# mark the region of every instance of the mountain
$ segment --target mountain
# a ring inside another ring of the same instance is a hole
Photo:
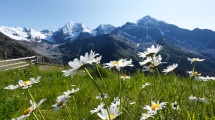
[[[96,29],[93,30],[93,35],[96,36],[100,35],[109,34],[115,29],[115,27],[109,24],[103,24],[99,25]]]
[[[137,23],[132,23],[128,22],[122,26],[115,29],[110,33],[113,34],[117,35],[121,37],[128,38],[137,43],[153,43],[160,38],[164,37],[165,38],[170,42],[177,46],[178,47],[187,51],[192,52],[199,55],[211,57],[215,58],[215,46],[213,46],[215,39],[215,32],[210,30],[204,29],[197,29],[191,30],[180,28],[175,25],[169,24],[162,21],[157,20],[149,16],[146,16],[141,19],[136,22]]]
[[[0,32],[0,56],[1,54],[0,58],[3,59],[5,58],[5,51],[7,51],[7,56],[9,59],[12,58],[18,58],[23,57],[32,56],[36,54],[35,52],[24,47],[15,40],[12,39]]]

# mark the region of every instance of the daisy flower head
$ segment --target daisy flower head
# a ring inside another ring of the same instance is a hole
[[[28,87],[32,87],[32,84],[37,83],[38,83],[40,78],[42,77],[40,75],[39,78],[38,76],[36,80],[33,78],[29,78],[31,79],[26,81],[20,80],[19,79],[18,85],[10,85],[4,88],[4,89],[13,90],[18,88],[27,89]]]
[[[123,79],[123,80],[128,79],[130,79],[130,76],[125,76],[127,75],[119,77]]]
[[[153,44],[150,48],[146,48],[148,49],[144,52],[141,52],[137,53],[138,56],[143,58],[147,57],[151,57],[159,52],[162,48],[163,47],[159,45],[158,44],[156,48]]]
[[[179,106],[176,101],[173,103],[172,102],[172,107],[175,111],[176,110],[180,109]]]
[[[143,87],[140,89],[142,89],[150,85],[151,85],[151,84],[147,82],[148,83],[144,83],[146,84],[141,86]]]
[[[155,114],[157,113],[157,110],[162,110],[160,109],[167,107],[165,105],[169,102],[165,102],[159,103],[159,99],[157,102],[158,103],[156,103],[152,101],[151,102],[152,106],[147,105],[143,108],[149,111],[148,112],[148,113]]]
[[[71,95],[76,92],[80,90],[79,89],[78,87],[75,91],[75,89],[70,90],[72,91],[68,90],[66,92],[62,92],[66,95]]]
[[[72,97],[67,94],[66,95],[58,96],[55,104],[51,106],[56,108],[54,109],[55,113],[57,111],[62,107],[66,105],[65,104],[68,100],[68,98]]]
[[[39,103],[38,104],[33,102],[31,99],[30,102],[32,106],[28,108],[25,110],[23,115],[15,119],[20,120],[21,120],[25,118],[25,117],[29,117],[33,111],[39,107],[46,99],[41,99]]]
[[[116,99],[115,97],[112,103],[110,103],[114,106],[116,106],[120,105],[120,100],[117,96]]]
[[[102,56],[98,56],[100,57],[97,57],[91,61],[93,62],[91,63],[100,64],[100,62],[102,58]]]
[[[143,114],[142,115],[140,120],[144,120],[150,118],[150,117],[154,118],[153,115],[154,114],[146,113],[148,114],[145,113]]]
[[[125,59],[121,59],[118,61],[110,61],[110,63],[106,63],[104,64],[104,68],[108,68],[109,66],[109,70],[110,69],[114,67],[116,67],[116,68],[119,72],[121,68],[124,67],[128,66],[133,67],[134,65],[132,63],[132,59],[129,60]]]
[[[90,111],[91,113],[91,114],[99,112],[102,108],[103,110],[103,108],[105,104],[102,102],[100,105],[99,104],[97,108],[93,108],[95,109]]]
[[[194,72],[192,71],[188,71],[188,75],[189,73],[190,77],[193,77],[194,75],[194,79],[198,81],[200,81],[204,78],[201,76],[200,77],[201,73]]]
[[[173,65],[169,65],[166,70],[165,68],[162,72],[165,72],[165,75],[170,72],[174,70],[174,69],[178,67],[178,64],[174,63]]]
[[[77,58],[76,58],[72,61],[68,62],[69,66],[70,66],[73,68],[69,70],[64,70],[62,71],[64,76],[69,76],[70,74],[72,79],[73,77],[73,76],[77,71],[78,70],[84,67],[85,65],[94,63],[95,61],[95,57],[99,55],[100,54],[97,54],[91,50],[92,51],[88,54],[89,53],[85,53],[85,56],[80,56],[80,60]]]
[[[101,94],[98,96],[96,96],[96,99],[101,99],[102,101],[102,97]],[[104,98],[105,98],[109,97],[107,95],[107,93],[103,93]]]
[[[198,102],[197,101],[208,103],[205,98],[195,97],[191,95],[189,98],[190,100],[194,100],[194,102]]]
[[[101,109],[101,112],[97,113],[98,116],[103,120],[110,120],[111,119],[112,120],[116,118],[121,114],[123,114],[121,113],[123,112],[119,113],[119,107],[118,106],[110,105],[111,106],[107,108],[109,108],[109,112],[110,116],[108,116],[108,113],[106,109]]]
[[[188,56],[188,61],[190,61],[192,65],[193,62],[198,62],[196,61],[200,62],[205,60],[206,59],[193,58],[189,58]]]

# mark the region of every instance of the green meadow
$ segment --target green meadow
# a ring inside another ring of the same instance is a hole
[[[96,68],[87,66],[87,68],[103,93],[107,93],[108,97],[106,100],[107,105],[110,105],[114,98],[119,97],[120,92],[119,81],[121,81],[122,87],[121,86],[122,102],[122,114],[115,119],[117,120],[121,119],[126,120],[138,120],[141,118],[142,114],[148,112],[142,108],[146,105],[151,105],[151,101],[167,102],[166,107],[158,111],[159,112],[150,119],[185,120],[191,119],[194,120],[215,120],[215,80],[207,81],[197,81],[193,78],[186,76],[175,75],[172,71],[166,75],[162,73],[148,74],[144,75],[138,68],[135,74],[126,74],[131,76],[131,78],[125,80],[119,79],[118,73],[113,69],[109,70],[99,65],[99,71],[101,72],[102,80],[100,77]],[[46,98],[46,101],[39,107],[41,112],[46,120],[88,120],[93,120],[100,119],[96,113],[93,114],[89,113],[103,101],[95,97],[99,95],[99,92],[95,85],[87,74],[83,70],[79,70],[74,76],[74,78],[63,76],[62,70],[70,68],[61,68],[55,67],[49,68],[46,66],[38,66],[32,65],[24,69],[18,69],[0,72],[0,120],[7,120],[21,116],[25,110],[31,106],[30,101],[31,98],[28,93],[29,90],[36,102],[38,103],[41,99]],[[71,95],[66,104],[55,113],[52,105],[54,105],[58,96],[62,95],[66,90],[71,90],[79,87],[79,91]],[[17,85],[19,80],[27,81],[31,78],[35,78],[41,76],[40,82],[27,89],[20,88],[13,90],[3,89],[9,85]],[[199,101],[195,102],[188,98],[192,95],[197,97],[206,99],[207,103]],[[176,110],[172,108],[172,103],[176,101],[179,105],[180,109]],[[38,108],[34,112],[38,119],[43,119],[39,113]],[[25,118],[27,120],[32,120],[36,118],[31,114],[30,116]],[[142,85],[148,82],[148,83],[152,84],[142,89]],[[120,76],[125,74],[121,70]],[[133,102],[136,104],[129,104]],[[70,86],[75,85],[77,86]]]

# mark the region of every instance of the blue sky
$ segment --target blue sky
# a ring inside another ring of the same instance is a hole
[[[178,26],[183,28],[192,29],[197,27],[203,29],[210,29],[215,30],[215,13],[214,15],[215,7],[215,0],[0,0],[0,26],[23,27],[28,27],[32,28],[36,30],[40,30],[49,29],[54,31],[63,26],[70,21],[73,21],[81,23],[92,29],[96,28],[100,24],[111,24],[115,26],[120,26],[127,22],[134,22],[143,17],[149,15],[159,20],[162,20],[168,23],[174,24]]]

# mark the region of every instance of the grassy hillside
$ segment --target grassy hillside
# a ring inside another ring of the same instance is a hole
[[[46,119],[53,119],[58,120],[63,119],[68,120],[72,118],[74,120],[94,120],[99,118],[95,113],[91,115],[90,111],[97,107],[102,101],[94,98],[100,94],[86,73],[81,70],[71,80],[71,77],[64,77],[62,74],[61,69],[40,70],[36,65],[25,69],[12,70],[3,72],[0,72],[0,119],[5,120],[21,116],[26,109],[32,105],[29,103],[30,97],[27,90],[22,89],[10,90],[2,89],[5,87],[12,84],[14,85],[18,83],[18,80],[28,80],[32,77],[42,76],[39,83],[32,85],[29,90],[36,101],[38,102],[43,98],[48,99],[39,108]],[[121,116],[123,120],[139,120],[142,113],[146,113],[146,110],[142,108],[146,105],[151,105],[151,101],[168,102],[165,109],[159,111],[157,115],[154,115],[155,119],[161,119],[161,118],[170,120],[172,119],[177,120],[196,119],[194,120],[215,119],[215,87],[215,81],[209,81],[205,82],[183,77],[177,76],[177,80],[172,73],[165,75],[161,75],[161,78],[149,75],[147,76],[139,72],[131,76],[131,79],[127,79],[122,82],[123,86],[122,88],[123,104],[123,113],[115,119],[119,120]],[[108,106],[112,102],[115,97],[119,96],[119,82],[118,77],[115,71],[106,69],[100,68],[104,81],[99,78],[95,68],[92,66],[90,72],[95,79],[102,91],[108,95],[106,99]],[[55,104],[56,97],[62,95],[64,91],[70,90],[73,88],[81,88],[78,92],[73,94],[67,103],[68,109],[65,106],[59,109],[56,113],[51,105]],[[191,96],[202,97],[206,98],[208,104],[201,102],[195,102],[187,97]],[[178,102],[180,106],[180,110],[173,110],[171,104],[174,100]],[[142,85],[146,83],[148,81],[151,85],[145,88],[141,89]],[[37,109],[35,113],[39,119],[42,119]],[[34,119],[33,115],[32,115],[26,119],[29,120]],[[130,102],[137,102],[131,106]],[[191,79],[192,81],[192,90],[191,87]],[[70,86],[72,85],[77,85],[74,87]],[[68,69],[67,67],[62,69]],[[174,81],[178,81],[175,84]]]

